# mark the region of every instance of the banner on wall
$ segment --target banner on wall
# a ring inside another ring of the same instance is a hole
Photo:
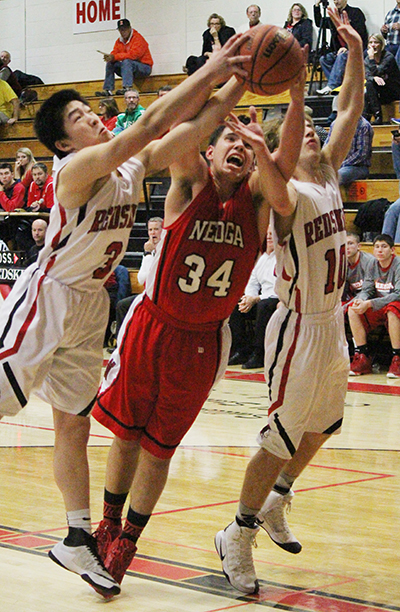
[[[116,30],[116,22],[120,19],[125,17],[125,0],[73,0],[73,33],[76,34],[91,32],[95,31]]]

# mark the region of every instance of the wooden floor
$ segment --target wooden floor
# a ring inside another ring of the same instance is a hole
[[[224,578],[213,544],[214,533],[233,519],[247,459],[256,451],[255,436],[267,413],[266,390],[261,371],[245,372],[230,368],[226,377],[212,393],[197,421],[173,459],[169,482],[152,518],[141,539],[137,556],[123,582],[121,595],[107,605],[107,610],[139,612],[195,612],[285,610],[300,612],[374,612],[400,609],[400,566],[399,543],[400,507],[400,381],[388,381],[383,373],[349,380],[345,423],[342,435],[333,437],[295,484],[295,496],[288,522],[304,546],[300,555],[291,555],[276,547],[262,530],[257,538],[258,544],[254,557],[261,588],[258,596],[246,597],[231,588]],[[0,612],[82,612],[100,610],[104,603],[79,577],[56,566],[47,557],[48,548],[65,535],[63,504],[52,477],[52,452],[53,434],[50,408],[35,398],[18,416],[0,421]],[[89,449],[92,481],[92,518],[96,523],[101,517],[105,463],[111,438],[108,431],[93,422]]]

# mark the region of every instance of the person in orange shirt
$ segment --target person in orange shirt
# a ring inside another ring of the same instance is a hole
[[[148,43],[141,34],[132,28],[129,19],[120,19],[117,23],[117,29],[119,30],[120,36],[115,43],[111,54],[104,54],[104,60],[106,63],[106,73],[102,91],[96,92],[96,96],[112,96],[115,83],[115,73],[122,77],[122,82],[123,88],[116,91],[116,95],[123,95],[125,91],[131,89],[135,78],[149,76],[151,73],[153,62]]]

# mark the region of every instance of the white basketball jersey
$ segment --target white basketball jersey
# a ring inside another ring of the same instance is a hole
[[[315,314],[332,310],[340,302],[346,277],[346,237],[344,213],[336,174],[330,166],[322,165],[322,171],[326,182],[324,187],[317,184],[292,180],[298,195],[297,206],[291,233],[279,244],[274,230],[275,251],[277,260],[276,272],[277,278],[275,289],[279,298],[288,309],[305,314]]]
[[[51,210],[49,227],[46,234],[45,245],[39,255],[38,266],[50,277],[64,284],[82,291],[98,291],[124,256],[131,230],[134,223],[142,182],[145,172],[142,163],[133,157],[126,161],[115,171],[101,188],[85,205],[75,209],[64,209],[56,196],[56,185],[59,172],[70,160],[74,153],[61,160],[55,160],[54,205]]]

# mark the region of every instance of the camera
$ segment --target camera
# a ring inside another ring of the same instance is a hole
[[[392,130],[391,132],[394,138],[400,138],[400,133],[399,129],[395,129],[397,130]]]
[[[322,6],[326,9],[327,8],[329,4],[329,0],[321,0],[321,2]]]

